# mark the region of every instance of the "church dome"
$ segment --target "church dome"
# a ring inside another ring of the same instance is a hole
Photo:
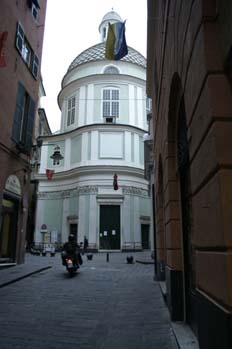
[[[70,65],[68,69],[68,72],[77,67],[83,64],[90,62],[98,61],[107,60],[105,57],[105,44],[106,43],[102,42],[87,49],[78,55],[73,61]],[[130,47],[128,47],[128,54],[121,59],[121,61],[127,62],[131,63],[136,64],[144,68],[146,68],[146,60],[144,56],[134,49]]]

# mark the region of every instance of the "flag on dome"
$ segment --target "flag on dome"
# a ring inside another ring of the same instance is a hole
[[[128,54],[128,50],[125,35],[125,21],[123,22],[117,22],[113,24],[109,24],[108,29],[108,33],[106,43],[105,54],[105,58],[109,59],[110,60],[119,60]]]

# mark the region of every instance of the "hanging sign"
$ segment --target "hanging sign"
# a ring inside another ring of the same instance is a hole
[[[51,243],[56,243],[58,240],[58,234],[57,230],[52,230],[51,233]]]
[[[40,230],[41,233],[47,233],[47,225],[46,224],[42,224]]]
[[[21,196],[21,187],[20,182],[17,176],[15,175],[10,175],[7,179],[6,181],[5,188],[8,191],[18,195]]]

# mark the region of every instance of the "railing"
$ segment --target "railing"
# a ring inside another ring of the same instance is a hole
[[[31,253],[32,254],[36,255],[40,255],[42,253],[49,253],[60,252],[62,248],[63,243],[35,243],[30,246],[27,247],[27,251]]]
[[[142,246],[141,242],[124,242],[122,247],[122,251],[129,251],[131,252],[142,251]]]
[[[50,253],[59,252],[62,250],[63,243],[59,243],[55,242],[57,243],[35,243],[30,246],[27,247],[27,252],[28,252],[32,254],[38,255],[46,253]],[[124,242],[122,246],[122,251],[125,252],[132,252],[141,251],[145,249],[150,249],[150,243],[145,244],[140,242]],[[94,243],[88,243],[88,248],[84,251],[82,245],[79,249],[84,252],[97,252],[97,245]]]
[[[45,253],[49,253],[60,252],[62,249],[63,243],[59,243],[58,242],[54,243],[35,243],[30,246],[27,247],[27,252],[28,252],[35,255],[39,255]],[[85,252],[97,252],[97,249],[96,244],[92,243],[88,243],[88,248],[84,251],[83,246],[84,245],[80,246],[80,250]]]

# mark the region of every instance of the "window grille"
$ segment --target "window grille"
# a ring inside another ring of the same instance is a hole
[[[117,89],[104,89],[103,92],[103,109],[102,107],[103,113],[103,117],[119,117],[119,90]]]

